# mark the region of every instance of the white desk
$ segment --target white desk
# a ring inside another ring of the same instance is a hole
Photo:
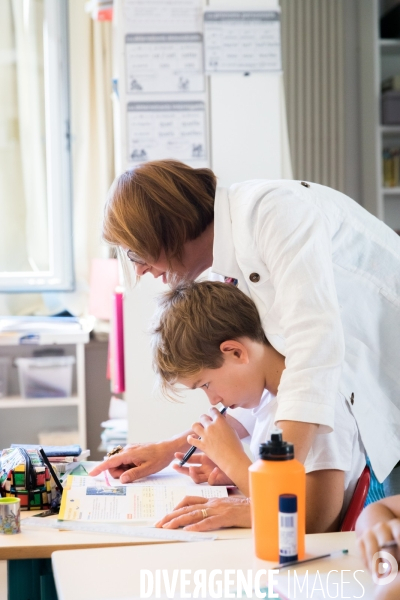
[[[21,533],[16,535],[0,535],[0,560],[31,559],[39,559],[50,558],[53,552],[61,550],[140,545],[172,543],[168,540],[158,540],[151,538],[147,539],[142,537],[130,537],[119,535],[96,533],[91,533],[80,531],[60,531],[56,529],[33,529],[24,527],[24,518],[31,517],[33,512],[22,513]],[[251,529],[233,528],[210,533],[218,535],[218,539],[225,540],[251,538]],[[56,515],[46,519],[57,519]]]
[[[22,519],[21,533],[16,535],[0,535],[0,560],[9,560],[8,581],[8,600],[31,600],[36,597],[32,591],[40,589],[42,578],[46,577],[50,581],[49,586],[53,585],[52,580],[50,557],[54,551],[78,549],[107,547],[114,551],[120,546],[126,547],[136,545],[142,548],[148,545],[176,545],[170,541],[97,533],[91,533],[80,531],[62,531],[51,529],[26,529]],[[251,535],[251,529],[228,529],[217,532],[219,538],[225,540],[249,539]],[[49,600],[54,600],[55,596],[51,591],[42,597]],[[22,512],[22,518],[32,516],[32,512]],[[75,564],[74,574],[78,571]],[[56,519],[56,517],[47,517],[47,519]]]
[[[0,536],[0,560],[8,560],[8,588],[9,600],[32,600],[35,596],[33,590],[40,589],[41,581],[45,576],[49,582],[48,586],[54,586],[52,575],[50,557],[55,550],[70,550],[75,549],[124,546],[156,544],[172,543],[170,540],[106,534],[80,531],[61,531],[54,529],[33,529],[24,525],[24,519],[33,515],[32,511],[22,511],[21,533],[16,535],[6,535]],[[219,539],[242,539],[251,537],[251,529],[238,529],[216,531]],[[55,600],[54,587],[44,597],[50,600]],[[182,475],[182,480],[186,482],[188,478]],[[58,518],[54,517],[46,517],[47,520]],[[92,465],[84,463],[87,467]]]
[[[246,573],[247,569],[257,570],[271,568],[276,565],[258,560],[254,556],[252,539],[190,543],[178,543],[166,546],[157,544],[151,546],[110,548],[56,552],[52,555],[53,568],[59,600],[126,600],[140,597],[140,569],[148,569],[154,573],[156,569],[167,569],[171,581],[173,569],[205,569],[208,576],[212,569],[229,569],[242,570]],[[335,533],[331,534],[308,535],[306,545],[308,553],[316,555],[344,548],[349,548],[349,556],[313,562],[308,565],[309,572],[327,572],[333,569],[364,569],[356,553],[355,546],[355,535],[351,533]],[[372,581],[368,573],[358,573],[358,579],[363,583],[365,590],[364,599],[369,600],[373,597]],[[353,597],[348,593],[350,588],[346,588],[347,598],[360,597],[361,588],[357,586]],[[193,591],[193,584],[188,586],[187,591]],[[313,600],[319,600],[318,594],[314,593]],[[306,597],[299,594],[298,599]],[[162,586],[161,592],[166,594]]]

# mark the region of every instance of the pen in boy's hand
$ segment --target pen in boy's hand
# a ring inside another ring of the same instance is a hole
[[[180,466],[183,466],[187,461],[194,453],[197,449],[196,446],[192,446],[184,456],[180,462]],[[220,412],[221,415],[223,415],[226,411],[228,407],[224,407]]]

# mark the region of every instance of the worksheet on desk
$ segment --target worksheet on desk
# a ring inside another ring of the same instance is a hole
[[[104,480],[107,485],[114,486],[128,485],[129,486],[137,486],[148,485],[155,486],[166,485],[199,487],[199,483],[197,484],[188,476],[181,474],[174,470],[172,464],[155,474],[139,479],[136,481],[129,484],[122,484],[120,480],[112,477],[108,470],[99,476],[100,481]],[[202,487],[208,487],[208,483],[200,484]]]
[[[125,485],[111,486],[95,478],[90,477],[70,476],[64,489],[59,517],[60,520],[103,522],[146,522],[153,523],[172,511],[175,507],[187,495],[210,498],[215,497],[227,497],[227,488],[222,486],[160,485]]]

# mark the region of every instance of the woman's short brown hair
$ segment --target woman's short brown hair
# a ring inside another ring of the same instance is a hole
[[[183,246],[187,241],[197,238],[214,219],[214,201],[216,185],[216,177],[210,169],[204,168],[195,169],[176,160],[162,160],[145,163],[124,173],[116,178],[110,189],[105,208],[103,227],[103,237],[108,243],[130,249],[143,259],[158,259],[163,249],[168,259],[176,258],[181,259]]]
[[[162,295],[159,300],[159,305],[152,331],[153,366],[159,378],[162,389],[166,392],[173,390],[177,379],[193,376],[203,369],[216,369],[222,366],[224,360],[219,346],[225,341],[245,337],[264,344],[268,343],[263,330],[258,312],[254,302],[236,287],[227,283],[206,281],[182,284]]]

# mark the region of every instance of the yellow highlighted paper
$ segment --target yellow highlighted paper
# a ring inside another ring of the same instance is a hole
[[[182,485],[109,485],[105,480],[101,480],[87,476],[69,476],[63,492],[59,520],[101,522],[155,522],[173,510],[178,503],[187,495],[205,497],[227,497],[227,490],[224,486]]]

